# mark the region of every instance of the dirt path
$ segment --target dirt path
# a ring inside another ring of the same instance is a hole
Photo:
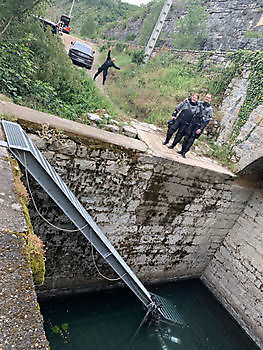
[[[82,40],[76,37],[66,34],[63,33],[62,38],[62,40],[63,42],[67,52],[69,51],[71,44],[71,42],[73,42],[77,40],[87,44],[92,47],[95,52],[93,65],[92,66],[91,70],[88,70],[87,68],[87,73],[92,77],[93,77],[97,70],[99,63],[99,53],[98,46],[95,44],[89,41]],[[98,76],[95,82],[98,88],[104,93],[104,88],[102,84],[102,74]]]

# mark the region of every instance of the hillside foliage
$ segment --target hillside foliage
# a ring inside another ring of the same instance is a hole
[[[120,18],[124,21],[130,17],[139,9],[138,7],[127,3],[121,2],[121,0],[80,0],[75,2],[71,18],[71,23],[72,33],[76,35],[81,35],[84,37],[92,38],[103,37],[103,30],[111,26],[115,26],[118,18]],[[68,14],[72,4],[72,0],[56,0],[48,11],[48,15],[52,20],[57,21],[62,13]]]
[[[9,26],[2,35],[2,39],[0,43],[0,93],[6,95],[16,103],[24,105],[74,120],[81,118],[85,118],[85,113],[94,111],[97,109],[104,109],[108,112],[113,112],[113,107],[105,97],[100,94],[93,81],[86,73],[85,69],[80,70],[73,66],[65,50],[59,35],[53,35],[50,30],[44,31],[39,20],[31,15],[44,13],[44,6],[49,2],[45,1],[39,2],[38,6],[29,8],[29,0],[23,16],[21,17],[17,14],[15,2],[19,8],[20,0],[12,0],[13,9],[7,1],[5,11],[1,12],[1,18],[0,22],[3,28],[10,22]],[[10,18],[15,18],[11,22]]]

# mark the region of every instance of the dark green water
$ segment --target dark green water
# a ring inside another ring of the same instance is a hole
[[[40,306],[45,322],[45,330],[52,350],[128,350],[128,345],[140,324],[145,314],[141,304],[138,300],[127,288],[114,290],[49,299],[40,301]],[[198,280],[189,280],[148,287],[151,292],[167,298],[174,303],[186,322],[188,327],[182,328],[175,326],[169,327],[169,336],[173,336],[181,339],[181,344],[177,344],[166,338],[160,344],[160,340],[153,330],[142,327],[129,350],[242,350],[255,350],[259,349],[217,301],[205,286]],[[56,334],[50,329],[55,326],[59,327],[63,334]],[[68,330],[63,331],[62,323],[66,329],[68,323]]]

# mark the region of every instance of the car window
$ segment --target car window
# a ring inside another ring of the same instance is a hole
[[[89,46],[85,44],[80,42],[76,42],[73,46],[72,49],[76,49],[77,50],[85,53],[91,56],[93,56],[93,49]]]

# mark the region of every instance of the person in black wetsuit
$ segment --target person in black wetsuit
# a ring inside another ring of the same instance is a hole
[[[197,110],[198,106],[198,101],[199,95],[195,94],[182,102],[177,106],[172,114],[172,119],[168,121],[168,128],[166,138],[162,144],[164,145],[168,144],[174,133],[177,131],[176,135],[172,144],[167,148],[173,149],[176,145],[182,138],[185,134],[185,129],[189,126],[193,116]],[[175,118],[179,111],[180,112],[179,117]]]
[[[111,47],[108,52],[107,58],[105,62],[98,68],[98,70],[94,76],[93,80],[95,80],[98,75],[102,72],[103,72],[103,86],[105,83],[106,79],[108,71],[108,70],[110,67],[114,67],[115,69],[120,70],[120,67],[118,67],[114,64],[115,58],[111,58]]]
[[[185,137],[183,142],[181,151],[177,152],[182,155],[185,159],[185,154],[189,151],[195,140],[195,139],[199,138],[205,128],[208,124],[212,116],[212,112],[213,112],[212,108],[210,104],[212,98],[211,94],[206,94],[205,99],[204,97],[204,102],[200,102],[199,105],[198,109],[194,115],[190,124],[186,129],[185,132]]]

